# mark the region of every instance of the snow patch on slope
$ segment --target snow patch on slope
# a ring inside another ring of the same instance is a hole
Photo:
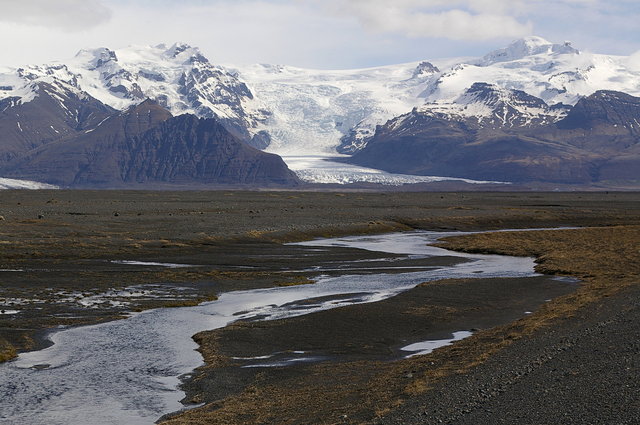
[[[7,189],[27,189],[31,190],[48,189],[58,189],[58,187],[53,185],[37,182],[25,180],[20,180],[4,178],[0,178],[0,190]]]

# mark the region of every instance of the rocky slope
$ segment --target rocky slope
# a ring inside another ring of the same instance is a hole
[[[153,101],[146,101],[121,113],[115,113],[94,127],[76,136],[45,144],[29,152],[0,169],[0,173],[12,177],[40,181],[67,187],[119,187],[138,184],[160,185],[172,184],[296,185],[299,181],[294,173],[289,170],[280,157],[262,152],[243,143],[225,129],[223,125],[214,119],[201,119],[187,113],[174,118],[169,112]]]
[[[59,81],[46,82],[37,81],[29,84],[29,95],[23,97],[15,96],[4,98],[0,102],[0,164],[11,160],[28,150],[67,137],[79,134],[84,130],[96,125],[116,111],[89,95]]]
[[[539,181],[566,183],[591,183],[606,180],[640,180],[640,136],[637,122],[640,117],[640,99],[620,92],[601,91],[581,100],[567,113],[562,106],[548,107],[545,102],[519,91],[507,91],[484,84],[476,84],[462,96],[474,100],[465,104],[459,100],[449,105],[426,105],[394,120],[379,128],[366,147],[349,160],[353,163],[395,172],[423,175],[441,175],[516,182]]]

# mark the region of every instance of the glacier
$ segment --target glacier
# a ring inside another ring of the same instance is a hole
[[[391,173],[376,169],[339,162],[339,159],[349,157],[346,155],[338,156],[334,154],[333,156],[324,156],[320,155],[310,156],[282,156],[283,159],[290,169],[296,173],[303,182],[314,184],[347,184],[370,183],[388,186],[400,186],[409,184],[430,183],[445,181],[454,181],[472,184],[509,184],[504,182],[492,181],[480,181],[460,178],[433,176],[421,176]]]

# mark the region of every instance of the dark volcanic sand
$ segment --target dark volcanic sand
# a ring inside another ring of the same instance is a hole
[[[469,373],[452,377],[440,383],[426,394],[411,399],[397,411],[374,423],[379,425],[448,424],[637,424],[640,416],[640,287],[636,286],[625,290],[616,296],[599,301],[570,319],[559,322],[552,329],[518,341]]]
[[[340,235],[382,232],[421,228],[434,230],[627,225],[640,223],[640,197],[634,193],[323,193],[301,192],[161,192],[1,191],[0,198],[0,269],[22,269],[28,272],[1,272],[0,298],[44,299],[44,303],[8,307],[23,310],[20,315],[0,316],[0,352],[12,353],[6,341],[23,350],[39,345],[32,338],[49,327],[61,324],[89,323],[116,317],[123,310],[106,306],[90,310],[71,302],[62,304],[50,288],[93,294],[134,284],[164,283],[189,288],[189,299],[174,291],[165,299],[141,299],[128,308],[141,308],[197,302],[228,290],[298,283],[311,274],[281,274],[301,253],[279,242]],[[430,355],[402,361],[379,360],[395,356],[383,346],[397,347],[409,335],[429,336],[459,330],[442,328],[433,334],[423,329],[419,322],[405,322],[400,315],[389,322],[380,338],[362,331],[350,346],[346,329],[342,349],[328,354],[352,356],[349,362],[327,362],[286,371],[285,388],[272,378],[254,382],[254,374],[222,376],[228,383],[228,394],[235,393],[248,382],[255,383],[238,395],[175,419],[175,423],[326,423],[359,422],[380,417],[392,423],[421,423],[423,412],[445,411],[450,408],[457,416],[468,394],[454,384],[475,371],[497,377],[492,389],[508,385],[512,377],[500,375],[501,365],[483,361],[509,355],[511,371],[520,371],[531,358],[518,355],[517,347],[534,357],[547,347],[545,335],[563,335],[560,326],[568,322],[566,336],[585,329],[581,316],[597,323],[620,302],[631,308],[625,330],[632,333],[637,321],[628,297],[580,292],[568,305],[580,305],[579,314],[570,308],[536,313],[507,331],[507,336],[495,337],[502,331],[486,331]],[[612,252],[586,260],[586,269],[575,270],[565,265],[577,250],[567,247],[549,256],[540,243],[540,251],[504,246],[506,252],[542,256],[548,272],[576,274],[588,280],[588,289],[599,285],[587,279],[605,274],[588,272],[598,258],[610,259],[616,252],[619,234],[607,239],[604,234],[598,236]],[[315,327],[312,317],[295,324],[289,341],[302,333],[310,347],[325,347],[327,325]],[[615,373],[600,383],[583,372],[584,381],[563,374],[548,399],[561,395],[572,378],[582,389],[590,384],[619,386],[622,369],[615,367]],[[108,260],[131,260],[194,264],[201,267],[181,269],[113,265]],[[637,344],[610,361],[630,364],[628,374],[637,379]],[[217,338],[200,338],[205,351],[210,351],[212,366],[224,366],[224,356],[216,357]],[[312,257],[307,264],[331,262],[360,255],[345,249],[332,257]],[[605,282],[631,281],[634,272],[623,264],[613,267],[618,277]],[[549,408],[547,416],[536,423],[590,423],[587,414],[582,421],[558,420]],[[605,347],[618,346],[623,342],[594,331],[591,335]],[[255,353],[287,347],[287,339],[277,344],[264,338],[265,347],[255,346]],[[597,364],[586,337],[579,361]],[[200,388],[216,386],[216,375],[207,368]],[[496,409],[503,403],[518,411],[515,399],[493,397]],[[636,418],[637,408],[629,402],[619,418]],[[384,306],[371,305],[352,317],[367,317]],[[265,335],[275,338],[287,333],[275,323]],[[350,313],[336,310],[326,318],[329,324]],[[578,246],[593,243],[577,234],[570,237]],[[498,423],[499,415],[488,418],[478,416],[478,423]],[[638,249],[637,234],[623,243]],[[442,310],[422,311],[428,320],[430,313],[443,317]],[[434,385],[444,397],[432,400]],[[525,394],[527,381],[519,380],[524,385],[513,390]],[[603,309],[591,309],[594,302],[605,302]],[[571,365],[567,357],[556,357],[564,366]],[[202,399],[214,399],[222,394],[212,392]],[[580,407],[568,400],[564,410]],[[483,249],[493,252],[502,250],[492,246]],[[378,360],[357,360],[367,355]],[[544,332],[535,328],[544,322]],[[477,370],[470,366],[483,363]]]

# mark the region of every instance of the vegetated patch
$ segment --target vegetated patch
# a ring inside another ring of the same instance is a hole
[[[3,362],[10,360],[16,357],[17,355],[16,349],[12,346],[9,342],[2,338],[0,338],[0,363]]]
[[[281,287],[288,287],[295,286],[313,284],[317,282],[304,276],[296,276],[286,280],[276,281],[274,282],[274,286]]]

